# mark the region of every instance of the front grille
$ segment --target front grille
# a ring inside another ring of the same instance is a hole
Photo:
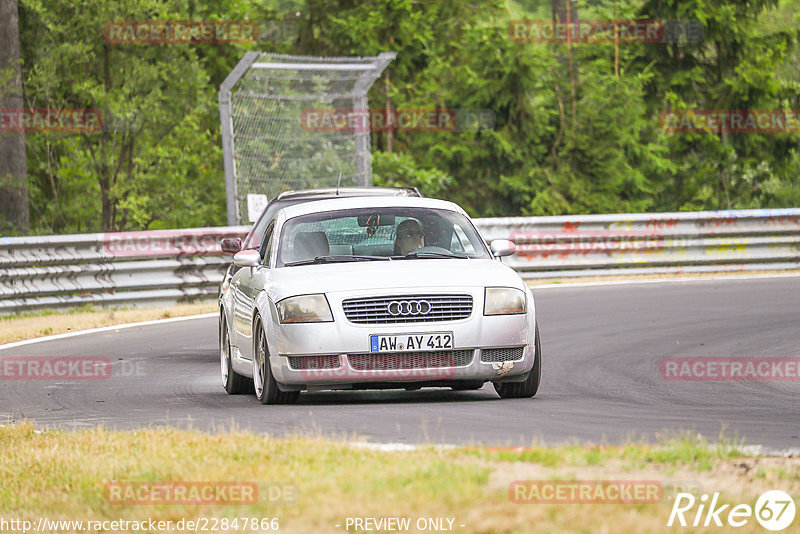
[[[350,366],[357,371],[379,371],[414,369],[421,369],[455,367],[462,367],[470,364],[475,350],[456,350],[454,351],[428,352],[396,353],[366,354],[359,354],[349,355]]]
[[[350,322],[364,324],[407,323],[422,322],[434,322],[466,319],[471,315],[473,307],[473,298],[469,295],[403,295],[399,296],[377,297],[350,299],[343,301],[343,307],[346,317]],[[403,305],[402,310],[398,304],[403,302],[408,303],[416,302],[420,305]],[[390,304],[394,313],[390,313]]]
[[[515,361],[523,359],[524,347],[512,347],[510,348],[499,348],[483,349],[481,352],[481,362],[494,362]]]
[[[292,356],[288,357],[290,368],[294,370],[309,370],[332,369],[336,369],[340,367],[339,355],[323,355],[321,356]]]

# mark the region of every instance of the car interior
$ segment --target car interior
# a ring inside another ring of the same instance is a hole
[[[396,256],[397,227],[404,221],[411,219],[417,222],[423,230],[424,247],[419,251],[476,255],[481,248],[479,243],[473,243],[478,237],[470,238],[463,228],[460,223],[431,210],[412,210],[400,211],[394,210],[381,212],[317,215],[300,217],[298,221],[285,224],[280,254],[282,263],[309,261],[321,256],[364,256],[391,257]]]

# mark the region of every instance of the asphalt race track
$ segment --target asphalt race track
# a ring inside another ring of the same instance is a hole
[[[382,442],[528,445],[534,440],[551,444],[576,440],[615,444],[631,438],[653,441],[682,432],[700,433],[714,442],[723,430],[725,436],[772,448],[800,447],[800,380],[774,381],[665,381],[660,374],[660,360],[665,357],[800,357],[800,276],[779,277],[550,288],[534,290],[543,347],[543,383],[536,398],[523,400],[499,400],[490,384],[478,391],[456,392],[445,390],[304,393],[293,406],[261,406],[252,395],[228,396],[220,385],[216,318],[202,318],[71,337],[0,350],[0,358],[19,356],[95,356],[111,359],[114,371],[111,378],[96,380],[0,380],[0,423],[27,420],[42,426],[81,427],[99,425],[121,428],[161,425],[223,430],[235,425],[239,429],[279,434],[297,431]]]

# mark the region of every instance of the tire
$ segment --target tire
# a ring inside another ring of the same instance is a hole
[[[460,391],[477,390],[482,388],[484,384],[484,381],[466,381],[450,386],[453,391]]]
[[[280,404],[290,404],[296,402],[300,393],[299,391],[289,391],[285,392],[280,390],[277,383],[272,374],[269,359],[269,353],[263,326],[260,320],[256,324],[256,341],[253,362],[254,367],[253,372],[253,378],[255,393],[258,400],[263,404],[269,405]]]
[[[538,324],[535,327],[535,363],[526,380],[522,382],[494,383],[495,390],[502,399],[520,398],[529,398],[535,396],[538,390],[541,379],[541,348]]]
[[[220,322],[220,357],[221,371],[223,386],[226,392],[231,395],[242,394],[252,390],[252,380],[245,376],[241,375],[234,370],[232,366],[231,355],[231,348],[228,329],[224,315]]]

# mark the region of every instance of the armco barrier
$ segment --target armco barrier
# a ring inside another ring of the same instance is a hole
[[[518,251],[504,262],[519,271],[524,278],[535,278],[632,274],[800,269],[800,209],[777,209],[773,210],[741,210],[646,214],[629,214],[477,219],[476,224],[486,240],[505,238],[515,241]]]
[[[527,278],[535,278],[629,274],[800,269],[800,209],[782,209],[648,214],[632,214],[475,219],[476,224],[486,240],[511,239],[517,243],[517,254],[502,260]],[[248,227],[235,227],[36,237],[0,238],[0,314],[19,310],[80,305],[86,303],[105,305],[179,302],[215,296],[230,258],[222,255],[218,244],[223,237],[244,236]]]
[[[219,244],[224,237],[244,237],[249,227],[212,228],[12,238],[0,238],[0,314],[29,309],[66,307],[84,304],[113,305],[133,305],[143,303],[165,303],[184,302],[216,295],[229,261],[221,252]]]

